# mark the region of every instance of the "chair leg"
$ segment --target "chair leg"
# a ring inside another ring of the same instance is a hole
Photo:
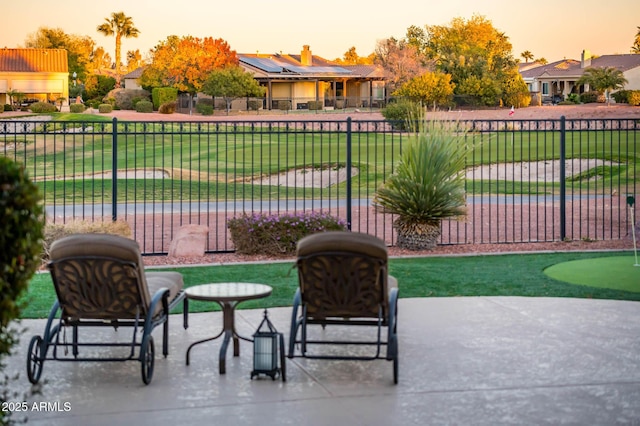
[[[169,317],[167,314],[167,317],[163,325],[163,354],[165,358],[167,357],[169,352],[168,349],[169,329]]]
[[[183,301],[183,326],[185,330],[188,329],[188,324],[189,304],[186,295]]]

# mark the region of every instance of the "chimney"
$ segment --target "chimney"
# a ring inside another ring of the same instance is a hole
[[[309,45],[304,45],[301,54],[301,60],[300,58],[301,65],[306,66],[312,66],[313,61],[312,56]]]
[[[581,60],[581,68],[587,68],[591,66],[591,60],[592,56],[590,51],[588,50],[584,50],[582,51]]]

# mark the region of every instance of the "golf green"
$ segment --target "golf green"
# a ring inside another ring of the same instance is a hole
[[[544,271],[546,275],[554,279],[574,284],[635,292],[640,292],[640,266],[635,266],[635,256],[615,256],[613,257],[595,258],[571,261],[560,263],[547,268]]]

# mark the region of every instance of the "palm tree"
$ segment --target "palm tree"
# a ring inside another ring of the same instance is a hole
[[[525,59],[525,61],[527,64],[529,60],[533,60],[534,59],[534,55],[530,51],[526,50],[527,51],[522,52],[520,56]]]
[[[638,54],[640,54],[640,26],[636,28],[638,29],[637,33],[635,37],[634,43],[631,49],[631,53]]]
[[[610,103],[609,92],[612,90],[621,89],[629,82],[624,76],[623,72],[614,67],[605,67],[601,68],[595,67],[590,67],[585,69],[584,73],[576,83],[578,85],[588,84],[592,90],[596,91],[600,94],[604,93],[608,106]]]
[[[110,19],[105,17],[105,22],[97,27],[97,31],[107,36],[115,35],[115,68],[117,85],[120,86],[121,74],[121,47],[122,37],[129,38],[135,38],[140,34],[139,29],[135,28],[131,17],[126,16],[123,12],[113,12]]]

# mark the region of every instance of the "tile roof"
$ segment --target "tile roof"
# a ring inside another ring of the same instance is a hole
[[[609,67],[613,67],[625,72],[631,69],[640,67],[640,54],[623,54],[621,55],[604,55],[591,59],[591,63],[588,67],[582,68],[580,60],[569,59],[565,59],[536,67],[521,70],[521,74],[523,78],[536,78],[541,76],[548,77],[568,77],[581,76],[586,68],[591,67],[598,68]]]
[[[6,48],[0,48],[0,72],[57,72],[68,73],[67,51],[64,49],[44,49],[18,48],[14,49]]]
[[[123,76],[124,79],[135,79],[140,78],[142,74],[146,67],[139,67],[134,70]]]

